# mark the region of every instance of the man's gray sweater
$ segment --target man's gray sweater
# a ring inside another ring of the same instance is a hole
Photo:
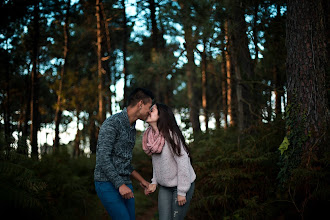
[[[131,164],[132,156],[132,151],[134,147],[135,143],[136,135],[135,122],[131,127],[130,125],[126,107],[124,110],[118,113],[111,116],[104,121],[100,129],[98,139],[96,153],[96,164],[94,172],[94,181],[110,181],[117,189],[123,184],[131,184],[130,175],[134,169]]]

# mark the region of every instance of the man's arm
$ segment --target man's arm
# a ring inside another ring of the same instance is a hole
[[[131,176],[133,176],[136,180],[140,182],[140,185],[145,189],[147,189],[148,188],[150,183],[145,180],[136,170],[133,170],[131,174]]]
[[[124,180],[121,178],[113,164],[111,159],[114,146],[117,134],[117,130],[115,124],[117,124],[113,121],[109,121],[108,123],[101,127],[98,139],[97,154],[97,162],[102,170],[105,174],[110,180],[111,182],[115,187],[115,188],[119,189],[120,186],[124,184]]]

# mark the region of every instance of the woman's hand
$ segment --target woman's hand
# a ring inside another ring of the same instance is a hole
[[[148,191],[148,194],[152,193],[156,190],[156,186],[158,185],[155,184],[150,184],[147,191]]]
[[[178,195],[177,197],[177,201],[179,206],[183,206],[186,202],[186,197],[184,196]]]

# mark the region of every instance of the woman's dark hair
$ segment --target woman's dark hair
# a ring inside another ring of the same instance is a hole
[[[158,111],[159,118],[157,122],[157,126],[159,130],[160,133],[164,136],[165,140],[169,143],[173,150],[173,152],[179,156],[181,155],[181,152],[180,143],[182,143],[185,150],[190,157],[189,150],[188,146],[185,141],[184,137],[180,129],[177,124],[175,117],[171,108],[164,104],[158,103],[156,103],[156,104]]]

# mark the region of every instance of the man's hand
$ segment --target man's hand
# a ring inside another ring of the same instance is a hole
[[[148,189],[148,188],[150,185],[150,183],[146,181],[144,181],[140,182],[141,187],[145,190],[144,191],[145,195],[148,195],[149,194]]]
[[[143,188],[148,188],[150,184],[149,182],[145,181],[141,181],[140,184]]]
[[[178,204],[179,206],[183,206],[186,202],[186,198],[187,197],[183,196],[178,195],[177,198]]]
[[[129,199],[134,198],[134,195],[132,191],[129,187],[124,184],[119,187],[119,192],[124,199]]]

